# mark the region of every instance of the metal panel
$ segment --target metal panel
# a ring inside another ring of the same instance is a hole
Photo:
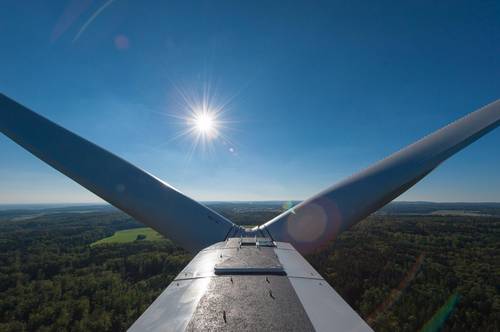
[[[197,254],[185,268],[178,275],[175,280],[188,279],[194,278],[209,277],[214,276],[214,267],[216,263],[220,261],[220,257],[221,249],[214,248],[209,250],[204,250]]]
[[[289,277],[309,278],[314,279],[323,279],[319,273],[295,250],[280,249],[276,248],[275,251],[278,258],[280,262],[283,266],[285,271]]]
[[[254,230],[268,231],[275,241],[290,242],[300,253],[307,253],[317,249],[332,240],[341,232],[383,206],[407,190],[430,172],[442,162],[452,155],[495,128],[500,124],[500,100],[499,100],[441,129],[355,175],[331,187],[287,211]]]
[[[130,332],[142,332],[146,331],[153,332],[178,331],[184,331],[194,312],[202,296],[206,293],[207,287],[211,278],[198,278],[200,279],[178,280],[171,283],[168,287],[139,318],[128,330]]]
[[[316,331],[321,332],[341,331],[344,332],[373,331],[361,318],[334,290],[325,280],[320,281],[312,279],[298,278],[289,278],[290,281]]]
[[[347,332],[352,331],[373,331],[361,318],[334,290],[308,262],[289,244],[281,242],[276,242],[277,247],[275,251],[279,260],[283,266],[291,283],[316,331],[343,331]]]
[[[290,243],[282,242],[274,242],[277,248],[283,250],[295,250],[295,249]]]
[[[252,246],[242,246],[241,248],[231,249],[225,249],[220,257],[221,257],[221,261],[215,265],[214,272],[218,275],[224,275],[253,274],[284,275],[286,274],[275,253],[273,247],[261,247],[258,245],[259,241],[254,241]],[[250,242],[246,242],[247,245],[252,243]]]
[[[240,249],[224,249],[223,260],[215,265],[215,269],[233,268],[233,269],[256,268],[283,269],[277,258],[273,248],[266,247],[262,248],[255,246],[251,247],[243,247]]]
[[[269,276],[239,275],[230,277],[224,276],[212,278],[207,290],[200,302],[188,326],[186,331],[315,331],[289,280],[283,276]]]
[[[188,197],[159,179],[118,157],[35,113],[0,94],[0,131],[43,161],[110,203],[179,244],[185,249],[196,252],[216,242],[224,240],[231,228],[239,228],[222,216]]]
[[[177,277],[162,295],[154,302],[131,328],[132,332],[150,330],[201,331],[209,330],[246,331],[266,330],[289,331],[371,331],[357,314],[328,284],[293,247],[279,242],[275,243],[276,247],[258,247],[249,240],[242,241],[250,245],[239,247],[241,239],[237,238],[218,243],[200,252]],[[228,268],[227,273],[231,273],[230,267],[244,267],[233,274],[215,275],[214,270],[217,265]],[[273,268],[278,266],[286,272],[286,276],[273,275]],[[257,256],[265,256],[264,260]]]

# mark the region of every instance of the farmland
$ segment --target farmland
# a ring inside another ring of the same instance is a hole
[[[145,227],[143,228],[136,228],[123,230],[115,232],[113,235],[99,240],[91,244],[91,246],[106,244],[117,243],[127,243],[135,241],[154,241],[164,239],[161,235],[152,229]]]

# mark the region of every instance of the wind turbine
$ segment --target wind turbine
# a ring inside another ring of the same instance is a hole
[[[195,201],[156,177],[50,121],[5,96],[0,93],[0,131],[39,158],[116,207],[197,255],[131,327],[129,331],[268,330],[309,331],[370,331],[372,330],[301,255],[318,249],[336,238],[339,233],[366,217],[406,191],[451,156],[495,128],[500,124],[500,99],[438,130],[381,161],[308,199],[264,224],[252,229],[243,228],[205,206]]]

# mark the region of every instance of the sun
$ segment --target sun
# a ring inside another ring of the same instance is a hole
[[[227,118],[232,98],[220,100],[220,95],[211,92],[210,86],[204,86],[202,90],[186,90],[176,86],[178,96],[176,114],[167,114],[179,120],[178,124],[182,126],[182,130],[175,134],[169,141],[180,138],[185,138],[192,143],[188,152],[189,161],[196,150],[202,153],[200,155],[210,155],[218,151],[225,151],[233,156],[237,155],[235,143],[228,137],[227,132],[232,129],[231,124],[236,122]]]
[[[208,112],[201,112],[197,114],[194,115],[193,121],[194,129],[199,133],[209,135],[213,134],[213,133],[216,129],[216,122],[214,114],[212,112],[206,111]]]
[[[211,139],[216,137],[218,133],[219,129],[219,122],[217,118],[217,112],[209,108],[203,108],[199,109],[196,109],[192,111],[188,119],[189,131],[193,132],[196,136],[205,140]]]

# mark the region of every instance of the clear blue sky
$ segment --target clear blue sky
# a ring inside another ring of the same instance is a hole
[[[353,1],[295,2],[269,1],[99,1],[83,0],[61,1],[4,1],[0,13],[0,91],[28,106],[39,113],[144,168],[191,196],[201,200],[240,200],[303,199],[382,158],[450,122],[500,97],[500,3],[496,1]],[[448,161],[400,199],[440,201],[500,201],[500,130],[496,130]],[[97,198],[0,135],[0,203],[69,202],[91,202]],[[229,126],[221,132],[231,140],[213,139],[210,153],[197,149],[190,154],[192,140],[188,137],[172,139],[187,126],[174,117],[185,111],[178,89],[195,96],[208,83],[220,103],[230,100],[223,115]]]

